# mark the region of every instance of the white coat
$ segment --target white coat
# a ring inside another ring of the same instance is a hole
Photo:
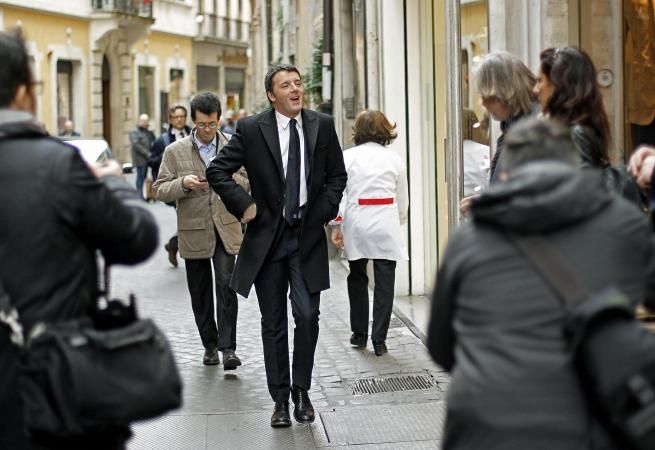
[[[408,190],[405,164],[401,158],[391,150],[377,143],[369,142],[344,151],[344,161],[348,176],[347,184],[340,206],[340,214],[344,244],[345,257],[349,260],[368,259],[407,260],[408,256],[402,242],[401,227],[407,220],[408,200]],[[393,198],[393,203],[385,204],[361,205],[359,199],[388,199]]]

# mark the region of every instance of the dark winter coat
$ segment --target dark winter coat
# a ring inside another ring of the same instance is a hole
[[[230,286],[241,295],[247,296],[255,279],[271,248],[280,225],[284,203],[285,182],[275,110],[270,110],[259,114],[239,119],[235,133],[207,169],[206,173],[209,184],[219,195],[230,213],[240,219],[245,211],[252,203],[256,203],[257,216],[248,224]],[[301,270],[310,292],[314,293],[329,288],[329,273],[325,224],[336,217],[347,178],[342,152],[334,126],[333,119],[327,115],[303,109],[302,120],[307,161],[307,203],[301,226],[300,247]],[[251,195],[235,183],[231,175],[242,167],[246,168],[250,183]]]
[[[647,212],[649,208],[648,194],[642,190],[632,178],[628,175],[625,165],[612,166],[607,162],[599,161],[599,155],[603,154],[600,149],[603,144],[599,136],[589,127],[578,125],[574,125],[571,129],[571,134],[572,140],[581,158],[581,167],[587,169],[596,169],[601,170],[605,188],[609,191],[624,198],[635,205],[643,212]]]
[[[148,166],[151,168],[153,181],[156,181],[158,176],[160,166],[165,148],[176,140],[176,135],[172,133],[172,128],[163,133],[153,142],[148,159]],[[184,130],[185,137],[191,135],[191,128],[185,125]],[[166,143],[165,136],[168,136],[168,144]]]
[[[598,171],[577,170],[558,162],[539,162],[526,165],[514,171],[509,181],[492,186],[472,206],[473,222],[462,225],[450,239],[438,273],[428,334],[429,349],[436,362],[452,373],[447,402],[447,416],[444,443],[444,449],[503,449],[560,450],[615,449],[605,431],[591,418],[566,350],[562,330],[565,314],[558,298],[532,266],[504,234],[505,230],[523,234],[541,234],[593,292],[612,285],[617,286],[638,303],[645,301],[655,308],[655,247],[646,217],[622,199],[611,195],[602,187],[603,181]]]
[[[108,263],[134,264],[143,261],[153,253],[157,245],[158,233],[156,222],[136,193],[122,177],[104,177],[101,182],[93,175],[74,148],[46,135],[29,114],[0,109],[0,206],[0,277],[13,305],[17,308],[26,332],[38,321],[57,321],[82,316],[93,303],[97,289],[96,250],[100,250]],[[6,326],[0,325],[0,448],[34,449],[22,434],[21,405],[18,396],[15,347],[8,341]],[[97,437],[81,444],[80,448],[104,448],[116,438],[125,439],[120,430],[115,430],[112,437]],[[62,445],[57,448],[77,448],[72,444]]]
[[[129,132],[129,137],[131,145],[132,163],[134,167],[146,166],[148,162],[148,159],[152,145],[155,140],[155,136],[153,132],[146,128],[138,127],[137,128]]]

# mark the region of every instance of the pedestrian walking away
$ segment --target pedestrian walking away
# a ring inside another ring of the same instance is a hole
[[[270,426],[277,427],[290,426],[289,403],[290,392],[294,405],[294,417],[300,423],[314,422],[315,412],[309,397],[318,331],[320,292],[329,288],[329,272],[325,225],[336,216],[347,178],[341,150],[332,117],[303,108],[303,87],[299,70],[294,65],[282,64],[273,67],[266,73],[264,85],[272,110],[240,119],[237,123],[236,132],[207,170],[207,178],[212,188],[218,193],[230,212],[247,224],[245,239],[230,284],[240,295],[247,296],[254,283],[262,318],[261,323],[267,383],[270,395],[275,403]],[[289,369],[287,298],[288,291],[295,323],[292,374]],[[235,183],[232,175],[243,166],[247,169],[251,185],[251,195]]]
[[[203,360],[204,365],[215,365],[220,363],[218,351],[223,352],[223,369],[232,371],[242,364],[236,353],[236,330],[238,307],[236,294],[228,284],[234,268],[235,256],[239,251],[242,240],[242,229],[238,219],[227,211],[223,202],[208,186],[205,173],[207,167],[214,158],[223,151],[227,138],[217,130],[221,107],[218,97],[210,92],[202,92],[191,100],[191,118],[195,126],[190,135],[175,141],[165,149],[157,180],[154,185],[157,200],[176,203],[177,222],[180,256],[185,259],[187,279],[195,321],[205,350]],[[244,190],[249,188],[246,173],[238,168],[233,178]],[[216,306],[214,308],[214,287],[211,278],[215,279]]]
[[[158,246],[158,230],[155,220],[122,176],[122,168],[114,159],[101,166],[87,165],[74,148],[46,135],[35,116],[36,102],[30,58],[20,33],[0,32],[0,116],[0,177],[3,181],[0,198],[3,209],[0,219],[0,259],[6,262],[0,265],[0,279],[13,307],[17,309],[25,336],[30,336],[36,324],[71,320],[88,316],[98,294],[96,251],[100,251],[107,264],[135,264],[146,260]],[[128,427],[115,425],[84,431],[77,436],[25,435],[23,404],[20,394],[19,349],[10,340],[9,328],[0,320],[0,448],[21,450],[64,449],[125,449],[125,443],[131,434]]]
[[[576,370],[564,330],[569,313],[546,276],[521,251],[514,238],[542,240],[590,293],[599,293],[612,287],[625,294],[633,303],[655,308],[655,246],[647,218],[629,203],[604,189],[600,171],[583,169],[568,128],[554,120],[526,119],[511,129],[505,140],[503,172],[499,181],[472,203],[472,221],[462,225],[450,238],[437,275],[428,334],[428,348],[435,361],[452,374],[448,392],[443,444],[444,450],[475,449],[495,450],[516,449],[554,449],[561,450],[624,449],[611,429],[599,420],[596,407],[588,400],[584,382]]]
[[[163,133],[153,142],[148,159],[148,165],[150,166],[153,180],[157,180],[162,159],[165,148],[172,143],[189,135],[191,132],[190,126],[186,125],[187,119],[187,109],[181,105],[175,105],[169,109],[169,125],[168,130]],[[165,245],[165,249],[168,254],[169,261],[174,267],[178,266],[177,256],[178,250],[178,237],[176,232]],[[175,207],[175,202],[168,202],[170,206]]]
[[[131,145],[132,157],[132,163],[136,170],[136,189],[140,196],[145,199],[143,193],[143,187],[147,174],[148,162],[148,158],[152,145],[155,140],[155,136],[149,129],[149,116],[146,114],[140,114],[137,128],[133,130],[129,133],[129,137]]]
[[[332,240],[336,247],[342,249],[349,263],[350,271],[347,280],[352,335],[349,342],[356,347],[365,348],[368,340],[369,306],[367,264],[369,260],[373,260],[374,286],[373,319],[371,336],[375,354],[380,356],[387,352],[386,339],[393,306],[396,262],[409,259],[401,237],[401,225],[407,221],[408,193],[405,163],[395,152],[387,147],[397,136],[393,126],[381,111],[363,111],[357,116],[353,129],[353,140],[357,146],[344,151],[344,161],[348,176],[347,184],[341,203],[339,213],[332,231]]]

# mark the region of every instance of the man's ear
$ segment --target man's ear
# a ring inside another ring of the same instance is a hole
[[[22,84],[18,86],[18,87],[11,103],[10,108],[18,110],[28,111],[35,114],[35,100],[33,94],[26,84]]]
[[[499,173],[499,180],[503,182],[505,182],[509,180],[509,174],[507,171],[503,170]]]
[[[266,92],[268,100],[272,103],[275,102],[275,97],[273,93],[271,92]]]

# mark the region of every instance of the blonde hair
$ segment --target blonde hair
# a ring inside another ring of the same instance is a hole
[[[481,58],[473,68],[473,75],[477,83],[477,88],[481,97],[496,97],[510,109],[512,115],[520,114],[528,114],[532,111],[535,100],[533,89],[536,82],[536,77],[517,56],[505,51],[495,51]]]

